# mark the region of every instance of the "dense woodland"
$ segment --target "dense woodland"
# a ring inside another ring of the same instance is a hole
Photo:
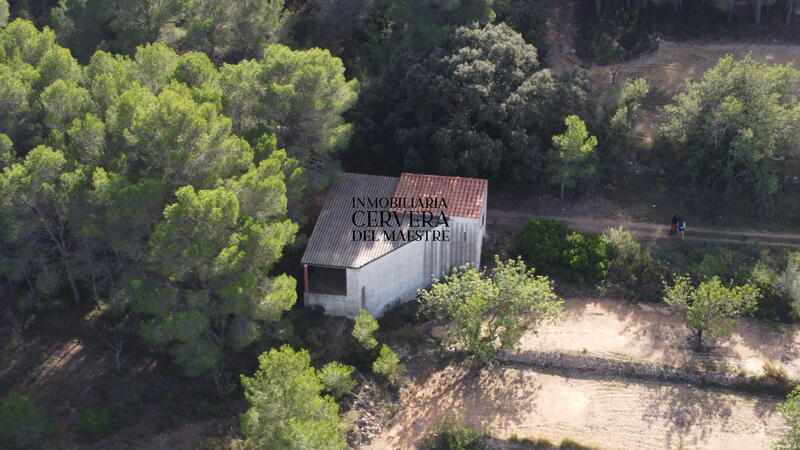
[[[641,186],[655,170],[669,189],[690,194],[696,205],[734,203],[742,214],[777,220],[797,218],[797,180],[800,157],[800,72],[790,65],[765,65],[752,58],[723,58],[700,79],[688,80],[684,91],[657,106],[656,137],[645,146],[633,134],[656,87],[641,77],[597,85],[580,69],[557,73],[547,67],[546,19],[557,1],[487,0],[297,0],[205,1],[0,0],[0,304],[4,339],[23,341],[41,330],[41,319],[78,312],[86,316],[113,353],[117,372],[127,370],[125,360],[132,349],[170,360],[175,373],[210,385],[209,397],[247,399],[236,435],[255,448],[346,448],[340,420],[359,376],[379,380],[391,394],[402,384],[405,369],[374,318],[361,315],[346,335],[347,349],[329,352],[323,336],[307,329],[326,323],[302,310],[295,272],[312,211],[307,200],[321,193],[343,170],[392,175],[405,171],[489,178],[492,190],[551,195],[567,202],[592,192]],[[487,260],[490,269],[463,268],[420,295],[420,311],[400,330],[415,337],[412,325],[425,318],[452,324],[445,343],[489,363],[498,351],[516,346],[521,331],[558,314],[562,307],[553,282],[601,287],[623,298],[666,302],[684,307],[699,350],[705,333],[723,335],[738,316],[751,315],[782,323],[800,319],[800,259],[785,252],[691,254],[681,261],[670,260],[622,229],[588,237],[557,222],[533,221],[514,241],[511,260]],[[587,62],[614,64],[655,49],[661,38],[768,37],[794,43],[800,36],[800,4],[792,0],[596,0],[577,4],[578,54]],[[49,411],[0,384],[0,446],[34,447],[54,433]],[[97,415],[83,418],[93,440],[119,419]],[[782,406],[795,426],[787,441],[798,447],[798,393]],[[485,330],[480,322],[493,314],[498,320]],[[469,292],[493,292],[476,301]]]

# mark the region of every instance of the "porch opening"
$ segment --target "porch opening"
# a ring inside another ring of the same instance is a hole
[[[347,286],[346,269],[340,268],[335,268],[312,266],[307,266],[308,292],[312,293],[332,295],[347,295]]]

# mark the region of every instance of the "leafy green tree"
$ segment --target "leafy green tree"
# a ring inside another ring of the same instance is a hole
[[[347,41],[357,30],[362,30],[368,21],[383,11],[378,11],[377,1],[373,0],[309,0],[310,12],[303,17],[299,17],[293,28],[295,33],[300,35],[301,40],[322,48],[351,47]]]
[[[19,306],[47,306],[62,296],[110,302],[116,318],[132,312],[139,319],[141,336],[156,347],[168,350],[189,376],[219,365],[226,352],[241,349],[261,336],[266,322],[276,321],[296,300],[294,279],[274,272],[284,247],[293,242],[298,227],[288,219],[290,206],[297,204],[307,178],[303,166],[278,146],[282,138],[313,167],[317,151],[330,153],[348,128],[341,115],[356,83],[345,81],[341,62],[322,51],[294,52],[284,47],[273,48],[269,56],[219,70],[201,53],[178,54],[160,42],[135,48],[131,57],[97,51],[83,67],[56,40],[50,29],[38,30],[28,21],[17,20],[0,29],[0,106],[6,108],[0,118],[0,267],[3,294]],[[222,113],[238,91],[250,92],[249,81],[267,83],[270,92],[258,94],[276,109],[263,109],[233,120]],[[225,79],[228,73],[255,67],[261,79]]]
[[[391,3],[388,15],[396,24],[397,31],[405,42],[422,49],[429,48],[446,38],[447,34],[456,27],[477,24],[483,25],[493,22],[495,15],[491,0],[402,0]]]
[[[43,438],[55,431],[55,424],[42,407],[17,392],[11,391],[0,403],[0,443],[15,448],[36,447]]]
[[[7,0],[0,0],[0,27],[4,26],[8,23],[9,13],[9,6]]]
[[[357,108],[360,121],[350,158],[354,166],[371,164],[383,171],[428,171],[466,176],[486,176],[497,180],[516,181],[532,180],[543,173],[546,152],[542,138],[551,136],[557,120],[563,118],[553,114],[561,109],[555,100],[558,84],[547,70],[541,70],[536,48],[526,43],[520,34],[503,24],[480,27],[460,27],[427,56],[422,56],[406,47],[399,47],[384,75],[365,93],[363,102]]]
[[[563,308],[563,303],[553,292],[551,283],[546,277],[535,275],[534,269],[529,269],[521,259],[500,260],[496,255],[495,267],[488,271],[480,272],[467,266],[457,269],[442,282],[435,283],[430,289],[420,291],[420,300],[425,311],[436,319],[448,322],[444,343],[452,348],[463,349],[476,356],[485,362],[492,361],[496,356],[498,350],[510,350],[516,347],[523,333],[543,322],[558,317]]]
[[[565,118],[564,122],[567,128],[564,134],[553,136],[552,140],[554,148],[551,153],[552,162],[550,168],[555,182],[560,185],[560,197],[563,202],[565,186],[574,186],[578,180],[588,177],[596,172],[596,168],[592,162],[597,140],[596,136],[590,136],[584,122],[576,114]]]
[[[343,114],[356,100],[358,88],[357,80],[346,81],[344,74],[344,66],[340,60],[331,56],[329,51],[318,49],[295,51],[281,45],[271,45],[265,50],[263,58],[258,61],[245,61],[239,64],[223,66],[220,72],[219,84],[223,95],[223,112],[233,120],[234,131],[253,140],[268,132],[277,135],[277,145],[286,149],[289,156],[297,160],[307,173],[310,186],[319,188],[324,185],[336,171],[337,164],[332,154],[346,143],[350,134],[351,126],[343,119]]]
[[[269,277],[270,268],[281,256],[283,247],[292,241],[298,226],[287,220],[274,220],[286,212],[279,208],[259,219],[246,214],[235,194],[224,188],[195,191],[190,185],[176,191],[177,202],[164,208],[164,220],[157,225],[150,241],[149,263],[153,271],[162,277],[165,289],[159,302],[137,284],[131,294],[135,310],[154,317],[143,324],[142,334],[155,345],[169,345],[177,363],[182,366],[188,375],[197,375],[219,364],[223,344],[239,351],[261,336],[261,323],[275,321],[295,303],[295,280],[287,276]],[[254,215],[274,206],[266,196],[262,205],[254,205]]]
[[[398,387],[401,383],[406,371],[405,366],[401,363],[400,359],[394,351],[384,343],[380,350],[379,355],[372,364],[372,368],[373,372],[383,376],[388,381],[391,386]]]
[[[353,380],[352,375],[355,370],[353,366],[344,365],[335,361],[324,365],[317,373],[317,375],[324,386],[326,391],[332,395],[335,399],[340,399],[352,392],[357,383]]]
[[[774,448],[777,450],[795,450],[800,448],[800,388],[795,388],[787,397],[785,402],[779,404],[777,409],[783,416],[788,428],[781,438],[775,444]]]
[[[797,143],[798,123],[795,119],[800,109],[795,87],[800,79],[799,72],[790,65],[778,65],[770,66],[759,63],[749,56],[741,60],[735,60],[729,56],[719,60],[718,64],[704,74],[701,80],[688,82],[686,91],[675,96],[672,103],[664,108],[665,118],[661,126],[661,133],[677,146],[685,148],[689,171],[696,186],[720,190],[731,197],[751,199],[759,203],[770,204],[781,187],[781,179],[788,161],[796,160],[800,154]]]
[[[159,28],[179,13],[178,8],[181,2],[175,1],[158,2],[111,0],[64,0],[51,10],[49,23],[58,34],[60,43],[71,50],[82,61],[86,61],[97,50],[129,54],[138,46],[155,41],[159,33]]]
[[[11,140],[7,135],[0,133],[0,169],[1,169],[14,163],[16,159],[16,155],[14,153],[13,144]]]
[[[378,344],[378,340],[373,336],[379,327],[378,323],[365,309],[361,309],[358,316],[356,317],[354,326],[352,332],[353,337],[367,350],[373,350]]]
[[[181,25],[174,21],[161,27],[160,37],[173,42],[178,48],[205,52],[217,61],[235,62],[247,58],[258,58],[267,45],[279,42],[287,32],[292,13],[284,9],[284,0],[225,1],[198,0],[190,3],[181,14]]]
[[[757,288],[750,284],[726,287],[717,276],[694,287],[689,276],[677,276],[673,285],[665,285],[665,302],[682,308],[685,312],[687,325],[693,330],[695,350],[703,350],[702,338],[705,332],[716,337],[720,337],[730,333],[737,322],[739,317],[754,310],[761,294]]]
[[[339,423],[338,406],[330,396],[321,396],[325,387],[310,364],[310,358],[307,350],[295,351],[285,344],[280,350],[273,349],[259,355],[259,370],[251,377],[241,376],[246,398],[251,406],[241,417],[242,430],[246,438],[246,445],[255,448],[316,449],[345,449],[348,445],[338,429]]]
[[[633,134],[634,128],[641,119],[642,103],[650,90],[648,82],[643,78],[626,79],[619,88],[612,87],[607,94],[601,96],[596,107],[600,112],[599,116],[595,115],[592,120],[588,120],[590,129],[595,130],[599,140],[597,151],[603,165],[601,171],[602,175],[614,181],[615,175],[624,169],[627,163],[635,160],[636,155],[635,151],[636,145]]]
[[[181,51],[191,50],[204,52],[216,61],[237,62],[243,59],[260,57],[264,46],[279,41],[286,35],[292,14],[284,8],[284,0],[220,1],[196,0],[191,1],[173,0],[154,2],[142,0],[63,0],[52,10],[51,22],[58,33],[60,42],[75,52],[80,59],[85,61],[97,50],[129,54],[138,46],[155,41],[159,41]]]
[[[5,168],[0,175],[0,207],[4,213],[0,217],[3,240],[11,246],[12,252],[23,266],[22,270],[5,274],[15,281],[22,281],[15,278],[22,277],[29,287],[43,294],[54,295],[63,279],[68,283],[74,302],[80,302],[81,296],[77,284],[79,271],[68,229],[71,205],[82,189],[85,177],[80,169],[72,169],[62,152],[40,145],[28,153],[24,160]]]
[[[537,0],[533,1],[521,0],[494,0],[491,5],[496,14],[496,21],[505,23],[521,34],[527,42],[535,46],[539,51],[540,58],[544,60],[550,49],[547,48],[547,19],[555,3],[548,0]]]

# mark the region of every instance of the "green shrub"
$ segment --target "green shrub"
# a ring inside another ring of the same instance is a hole
[[[99,410],[87,409],[78,415],[76,422],[77,430],[83,434],[94,437],[105,435],[112,431],[112,420],[110,411],[107,407]]]
[[[638,239],[629,231],[621,227],[607,229],[603,236],[606,243],[611,260],[609,271],[606,281],[606,287],[616,295],[628,298],[635,298],[639,300],[660,300],[666,270],[663,264],[652,255],[651,248],[642,246]]]
[[[775,280],[775,288],[774,293],[780,297],[787,310],[792,313],[795,318],[800,316],[800,253],[795,253],[790,256],[785,269]]]
[[[385,344],[380,348],[380,354],[373,364],[373,372],[381,375],[385,377],[391,386],[395,387],[399,386],[405,373],[406,369],[395,352]]]
[[[566,238],[570,230],[566,223],[552,219],[534,219],[529,222],[521,233],[516,237],[514,245],[515,249],[529,265],[535,267],[538,273],[548,275],[557,275],[562,269],[562,252],[568,245]]]
[[[795,449],[800,448],[800,387],[796,387],[788,396],[785,402],[779,404],[777,408],[783,417],[785,421],[787,428],[780,440],[775,445],[775,449]]]
[[[43,408],[19,393],[11,391],[0,403],[0,444],[6,445],[13,448],[21,448],[37,446],[46,435],[50,434],[54,431],[55,423],[52,419],[48,417]]]
[[[482,433],[477,430],[461,416],[448,416],[437,423],[435,430],[424,442],[422,447],[427,450],[475,450],[487,448]]]
[[[756,309],[753,314],[757,317],[764,319],[774,320],[787,319],[792,310],[790,302],[787,298],[781,295],[778,286],[780,276],[775,269],[760,261],[756,265],[752,267],[748,281],[758,287],[762,294],[762,297],[759,301]]]
[[[591,236],[585,235],[576,231],[572,231],[567,237],[569,245],[563,253],[567,266],[571,269],[567,278],[576,281],[582,282],[601,281],[607,276],[609,263],[610,263],[606,244],[602,236]]]
[[[738,274],[737,272],[741,265],[733,251],[726,247],[722,247],[711,253],[705,253],[699,263],[695,264],[690,270],[694,278],[701,280],[709,279],[715,276],[728,280],[736,279]]]
[[[317,373],[320,380],[326,388],[324,389],[335,398],[340,399],[351,392],[355,387],[357,383],[353,380],[352,375],[355,369],[353,366],[344,365],[335,361],[325,365]]]
[[[639,254],[642,250],[642,246],[639,240],[633,233],[621,226],[608,228],[603,234],[605,240],[609,250],[610,254],[615,261],[619,259],[630,259]]]
[[[352,335],[362,346],[368,350],[374,349],[378,345],[378,341],[375,339],[374,334],[379,327],[378,323],[365,309],[361,309],[355,321],[354,327],[352,331]]]
[[[606,277],[610,260],[605,240],[598,236],[588,236],[570,229],[565,222],[549,219],[534,219],[529,222],[524,229],[515,239],[515,249],[528,265],[535,268],[538,273],[576,282],[593,282],[600,281]]]

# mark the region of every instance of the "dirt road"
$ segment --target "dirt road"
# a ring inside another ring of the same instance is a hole
[[[530,214],[524,211],[489,209],[487,214],[490,228],[494,227],[516,232],[522,229],[531,218],[550,218],[567,222],[570,227],[591,234],[599,234],[611,227],[624,226],[637,236],[661,239],[678,239],[668,235],[669,228],[668,224],[661,224],[580,216],[566,216]],[[759,245],[795,248],[800,248],[800,234],[741,230],[724,230],[701,227],[695,227],[690,225],[687,229],[685,239],[690,241],[728,243],[758,243]]]
[[[764,360],[779,361],[791,376],[800,376],[800,325],[781,325],[770,327],[764,322],[747,318],[740,321],[729,338],[707,342],[713,345],[711,352],[699,354],[693,351],[687,339],[691,334],[680,315],[666,304],[632,304],[617,300],[600,298],[567,298],[565,302],[565,309],[562,319],[556,323],[540,326],[536,333],[530,332],[524,335],[520,344],[520,351],[555,352],[577,353],[605,359],[642,362],[650,362],[678,367],[694,367],[727,371],[736,374],[742,369],[751,375],[762,375]]]
[[[555,442],[568,438],[606,449],[655,449],[678,448],[717,449],[769,449],[773,440],[782,430],[781,419],[774,411],[776,399],[751,396],[664,383],[619,381],[543,374],[523,368],[501,367],[472,372],[465,368],[451,366],[433,374],[420,385],[406,391],[402,408],[393,425],[384,431],[368,448],[375,449],[412,448],[445,414],[463,411],[467,420],[501,438],[530,438],[545,437]]]

